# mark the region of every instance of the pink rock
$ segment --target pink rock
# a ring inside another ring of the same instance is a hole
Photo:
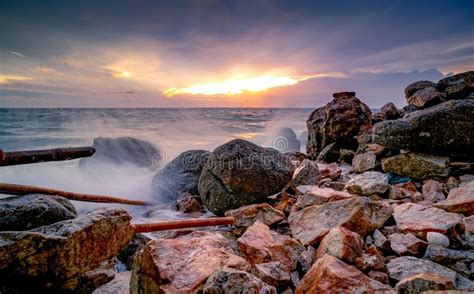
[[[320,168],[320,175],[321,179],[328,178],[332,180],[336,180],[341,176],[342,172],[341,168],[339,167],[337,163],[329,163],[331,164],[324,165],[321,167]]]
[[[224,216],[230,216],[234,217],[234,231],[239,234],[242,234],[246,229],[252,225],[257,221],[259,221],[269,226],[279,222],[286,219],[284,213],[274,208],[265,202],[261,204],[254,204],[241,207],[237,209],[231,210],[226,212]]]
[[[450,212],[461,213],[465,215],[465,216],[469,216],[474,215],[474,181],[470,181],[465,185],[461,187],[451,190],[446,200],[437,202],[435,206]]]
[[[429,180],[425,181],[422,188],[423,199],[431,202],[434,203],[443,200],[447,199],[446,198],[443,192],[443,184],[437,181],[433,180]]]
[[[373,271],[371,270],[380,271],[386,271],[385,264],[385,258],[374,245],[373,245],[364,250],[361,256],[355,259],[355,264],[358,268],[364,272]]]
[[[399,255],[414,255],[418,256],[423,254],[423,252],[426,248],[428,246],[427,242],[420,239],[411,234],[402,234],[397,233],[389,235],[390,246],[392,250]]]
[[[329,188],[319,188],[318,186],[306,185],[304,186],[300,186],[296,188],[296,193],[298,196],[296,204],[295,203],[296,210],[299,210],[309,206],[316,205],[321,205],[326,203],[349,198],[353,197],[353,195],[346,192],[341,191],[337,191],[333,189]]]
[[[328,234],[324,237],[319,246],[317,252],[317,258],[321,258],[323,255],[327,254],[335,257],[342,260],[350,263],[354,263],[355,259],[362,254],[363,242],[362,238],[356,233],[352,232],[347,229],[343,227],[337,227],[330,230]]]

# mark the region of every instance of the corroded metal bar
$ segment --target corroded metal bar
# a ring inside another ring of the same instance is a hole
[[[205,218],[193,219],[179,220],[156,222],[157,223],[136,224],[132,225],[132,227],[136,233],[142,233],[156,231],[169,230],[185,228],[203,227],[207,226],[228,225],[234,225],[234,217],[215,217],[213,218]]]
[[[61,148],[41,150],[16,151],[10,152],[0,151],[0,166],[6,166],[26,164],[42,162],[70,160],[85,157],[90,157],[95,153],[95,149],[92,147],[73,147],[69,148]]]

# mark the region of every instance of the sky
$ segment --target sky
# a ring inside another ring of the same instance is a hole
[[[391,101],[401,108],[407,103],[402,90],[410,83],[419,80],[437,81],[447,75],[474,69],[474,1],[422,1],[363,1],[263,1],[257,0],[223,1],[200,0],[192,1],[96,0],[40,1],[0,0],[0,107],[311,107],[318,107],[330,101],[334,91],[355,91],[360,99],[373,108]]]

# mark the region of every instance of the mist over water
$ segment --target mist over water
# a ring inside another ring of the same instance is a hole
[[[139,167],[126,163],[117,164],[105,161],[84,168],[79,165],[79,160],[33,164],[0,168],[0,182],[30,185],[66,190],[74,192],[103,194],[148,201],[153,200],[151,196],[151,180],[158,169],[184,151],[192,149],[202,149],[211,151],[216,147],[235,138],[242,138],[263,146],[281,149],[285,147],[285,142],[280,140],[281,127],[291,128],[300,141],[304,141],[306,127],[305,122],[312,109],[245,109],[225,108],[206,109],[191,108],[187,109],[0,109],[0,149],[7,151],[82,146],[92,146],[94,138],[103,137],[111,138],[122,137],[131,137],[147,141],[154,145],[160,153],[161,161],[156,163],[151,167]],[[134,217],[133,222],[140,222],[144,208],[122,205],[73,202],[77,209],[82,212],[101,206],[120,206],[128,210]],[[181,213],[168,209],[164,209],[152,217],[158,219],[177,218]],[[301,150],[305,150],[305,142],[301,142]]]

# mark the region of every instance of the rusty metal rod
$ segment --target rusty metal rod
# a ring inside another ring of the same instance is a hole
[[[39,150],[17,151],[7,152],[0,150],[0,166],[6,166],[26,164],[36,163],[40,162],[57,161],[70,160],[85,157],[90,157],[95,153],[95,149],[92,147],[73,147],[69,148],[62,148]]]
[[[181,220],[165,221],[153,223],[139,224],[133,224],[132,227],[136,233],[143,233],[147,232],[169,230],[185,228],[202,227],[208,226],[227,225],[234,225],[234,217],[215,217],[213,218],[209,218],[191,219]]]
[[[42,194],[50,195],[54,195],[61,196],[70,200],[90,202],[101,203],[115,203],[133,205],[148,205],[152,204],[143,201],[126,199],[103,195],[87,194],[76,193],[53,189],[38,187],[22,185],[4,183],[0,183],[0,193],[14,195]]]

